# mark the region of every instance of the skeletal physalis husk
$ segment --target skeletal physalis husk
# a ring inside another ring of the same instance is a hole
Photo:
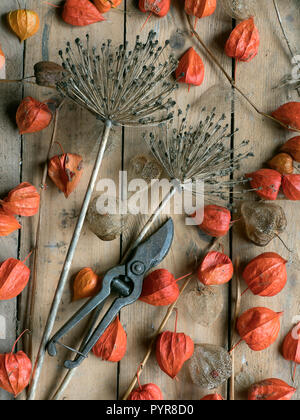
[[[228,15],[233,18],[240,20],[248,19],[249,18],[255,16],[255,0],[222,0],[221,4],[222,4],[223,8]]]
[[[199,387],[211,390],[212,389],[216,389],[230,378],[232,374],[232,360],[230,354],[223,348],[215,345],[205,344],[195,346],[194,354],[188,362],[188,368],[193,383]]]
[[[128,176],[129,180],[140,178],[149,183],[153,180],[160,178],[162,171],[161,166],[154,160],[147,157],[143,155],[136,155],[130,162],[128,172]]]
[[[120,203],[117,197],[107,197],[107,201],[100,195],[94,198],[91,203],[87,215],[87,221],[90,228],[93,233],[98,236],[101,240],[106,241],[112,241],[118,238],[121,234],[125,233],[129,228],[128,222],[129,214],[120,214]],[[113,209],[106,209],[107,205],[109,201],[116,204]]]
[[[241,207],[241,212],[244,223],[246,235],[247,235],[248,239],[257,245],[263,247],[267,245],[276,237],[281,233],[284,232],[287,226],[287,219],[284,210],[279,205],[273,204],[256,202],[250,203],[244,202]]]

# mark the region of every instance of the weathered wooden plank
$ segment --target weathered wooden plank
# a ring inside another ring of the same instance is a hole
[[[16,108],[22,96],[22,89],[21,85],[15,84],[0,84],[0,91],[0,157],[1,161],[0,170],[0,195],[5,196],[9,190],[13,188],[19,183],[20,179],[21,145],[21,138],[18,133],[15,123],[15,116]],[[0,78],[5,78],[18,79],[22,78],[23,66],[23,47],[5,24],[1,24],[0,29],[0,42],[6,57],[6,66],[0,72]],[[9,352],[16,337],[17,318],[16,305],[16,299],[9,301],[0,301],[0,353]],[[18,242],[19,234],[17,233],[8,237],[0,238],[0,261],[13,257],[18,257]],[[0,5],[0,15],[4,22],[6,13],[10,11],[14,4],[14,0],[10,0]],[[0,400],[12,399],[13,397],[0,389]]]

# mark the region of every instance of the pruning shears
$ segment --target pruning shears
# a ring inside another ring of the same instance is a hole
[[[53,337],[47,345],[47,349],[50,356],[56,356],[57,352],[57,344],[63,344],[58,341],[63,337],[94,310],[100,312],[107,298],[113,294],[117,296],[98,326],[90,335],[78,353],[77,357],[74,361],[68,360],[64,363],[65,368],[70,369],[78,367],[84,360],[107,328],[114,320],[122,308],[136,302],[140,297],[142,290],[144,278],[147,272],[161,263],[167,255],[172,245],[174,234],[174,225],[172,219],[169,219],[159,230],[143,243],[134,249],[124,265],[120,265],[107,272],[104,278],[101,291],[81,308]]]

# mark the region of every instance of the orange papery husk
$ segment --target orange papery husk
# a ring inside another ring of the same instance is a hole
[[[195,220],[201,230],[208,235],[217,238],[225,236],[231,228],[231,214],[229,210],[223,207],[215,205],[208,205],[204,207],[203,220],[199,224],[197,223],[198,211],[192,216]],[[201,216],[202,218],[202,211]]]
[[[16,116],[16,120],[19,130],[20,134],[33,133],[41,131],[49,126],[52,119],[52,114],[48,106],[44,103],[38,101],[31,97],[26,97],[20,104],[18,108]]]
[[[248,264],[243,272],[243,278],[254,295],[258,295],[264,297],[271,297],[275,296],[283,290],[287,282],[287,273],[286,266],[287,260],[283,259],[278,253],[268,252],[262,254],[255,258]]]
[[[185,12],[189,15],[194,16],[197,18],[201,18],[205,17],[210,16],[215,12],[217,5],[217,0],[185,0]]]
[[[73,288],[73,300],[75,301],[77,300],[95,296],[99,292],[101,288],[102,284],[98,275],[90,268],[83,268],[77,275],[74,281]]]
[[[95,5],[101,14],[102,13],[106,13],[110,11],[112,9],[110,8],[115,8],[119,6],[122,2],[122,0],[93,0]]]
[[[105,19],[100,12],[96,6],[88,0],[66,0],[63,11],[62,16],[63,20],[67,23],[74,26],[84,26],[92,24],[103,21],[105,21]]]
[[[171,304],[175,302],[180,294],[180,290],[175,278],[168,270],[164,269],[158,269],[149,274],[144,280],[142,292],[139,300],[151,305],[156,306],[166,306]]]
[[[2,69],[4,67],[5,63],[5,56],[3,50],[1,49],[1,45],[0,48],[0,69]]]
[[[81,156],[76,154],[65,153],[59,156],[57,155],[50,159],[48,166],[48,175],[50,178],[58,188],[60,190],[64,193],[66,198],[73,192],[78,185],[80,181],[83,171],[83,160]]]
[[[161,391],[159,387],[152,383],[151,383],[144,385],[140,386],[131,392],[128,398],[128,400],[133,400],[131,401],[138,400],[163,400],[163,396]]]
[[[0,354],[0,387],[6,391],[12,394],[16,397],[28,386],[31,374],[32,366],[31,360],[28,357],[22,350],[16,353]]]
[[[259,32],[254,22],[254,18],[250,18],[238,24],[231,34],[227,42],[225,47],[225,51],[226,55],[239,61],[246,62],[250,62],[258,53],[260,43],[260,39]]]
[[[172,0],[139,0],[139,6],[140,10],[144,13],[150,12],[152,15],[152,13],[159,17],[163,17],[167,15],[170,9],[171,1]]]
[[[211,401],[224,400],[221,395],[217,394],[211,394],[206,396],[201,399],[203,401]]]
[[[296,365],[300,363],[300,323],[290,331],[285,338],[283,343],[282,352],[283,356],[286,360],[294,362]],[[294,375],[295,377],[296,370],[294,371]]]
[[[273,117],[288,127],[291,131],[300,130],[300,102],[290,102],[285,104],[280,107],[275,111],[272,113],[272,117]]]
[[[283,312],[277,313],[265,307],[257,307],[249,310],[244,313],[238,318],[237,325],[237,330],[240,336],[253,351],[261,351],[266,349],[276,341],[280,331],[280,318],[283,314]]]
[[[0,300],[8,300],[12,299],[16,297],[24,290],[27,285],[30,278],[31,273],[29,268],[25,264],[25,263],[14,258],[10,258],[0,264]]]
[[[291,174],[294,172],[293,159],[289,154],[285,153],[280,153],[275,156],[269,161],[267,163],[270,168],[275,170],[281,174],[283,175],[286,174]]]
[[[21,226],[14,216],[10,214],[7,214],[4,210],[0,209],[0,237],[7,236],[8,236],[12,233],[21,228]]]
[[[300,174],[288,174],[283,176],[282,183],[282,190],[286,198],[293,201],[299,201],[300,199]]]
[[[9,193],[7,198],[1,202],[3,209],[9,213],[21,216],[33,216],[37,214],[39,210],[40,199],[40,195],[35,187],[29,183],[24,182],[11,191]]]
[[[276,200],[281,186],[282,179],[282,175],[278,172],[272,169],[261,169],[257,171],[246,175],[249,179],[252,188],[256,190],[256,194],[266,200],[270,200],[272,201]]]
[[[118,362],[122,360],[126,352],[127,346],[127,336],[125,331],[121,323],[118,316],[109,326],[105,331],[96,344],[93,348],[93,352],[95,356],[104,360],[112,362]]]
[[[178,66],[175,73],[176,78],[179,83],[185,83],[191,85],[199,86],[203,83],[205,72],[204,64],[201,58],[192,47],[182,56],[179,62]]]
[[[191,358],[194,352],[194,345],[193,341],[190,337],[183,333],[172,332],[170,331],[165,331],[158,336],[156,343],[156,358],[161,370],[173,379],[175,378],[182,368],[184,363]]]
[[[40,25],[39,17],[37,13],[31,10],[16,10],[8,13],[7,17],[8,23],[13,32],[18,36],[21,42],[24,41],[35,34],[38,30]]]
[[[222,253],[214,251],[211,251],[206,255],[198,269],[198,278],[200,282],[207,286],[212,285],[220,285],[228,283],[233,277],[234,270],[232,262],[228,256]]]
[[[275,378],[267,379],[255,384],[250,387],[248,394],[248,400],[264,401],[269,400],[290,400],[296,391],[296,389],[290,386],[283,381]]]
[[[290,139],[282,146],[281,151],[289,154],[295,161],[299,163],[300,161],[300,136],[297,136]]]

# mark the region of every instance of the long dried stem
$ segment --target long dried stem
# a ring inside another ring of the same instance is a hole
[[[239,316],[241,303],[241,288],[239,274],[240,276],[240,260],[238,257],[235,262],[235,269],[236,289],[236,293],[235,310],[232,322],[232,330],[230,347],[234,346],[233,345],[233,341],[235,333],[235,328],[237,320]],[[232,374],[230,382],[230,400],[235,400],[235,357],[234,352],[231,353],[232,361]]]
[[[139,377],[144,369],[149,359],[155,344],[156,340],[158,336],[163,330],[169,319],[180,298],[192,280],[192,276],[190,276],[185,282],[181,288],[180,293],[178,297],[174,303],[170,305],[165,316],[162,321],[158,329],[152,338],[146,353],[142,361],[139,365],[140,366],[139,373]],[[127,400],[130,394],[136,385],[138,379],[136,374],[130,384],[122,399]],[[215,239],[212,244],[207,251],[212,250],[217,244],[220,239]]]
[[[258,114],[273,121],[277,123],[286,129],[290,130],[292,128],[285,124],[270,115],[259,110],[259,109],[248,97],[236,83],[234,79],[229,75],[215,55],[206,45],[194,28],[190,17],[191,16],[187,15],[187,19],[192,33],[196,38],[200,44],[205,50],[206,52],[213,61],[221,71],[234,89],[240,93],[241,95],[250,105]],[[300,132],[300,129],[293,128],[293,132],[294,131]]]

